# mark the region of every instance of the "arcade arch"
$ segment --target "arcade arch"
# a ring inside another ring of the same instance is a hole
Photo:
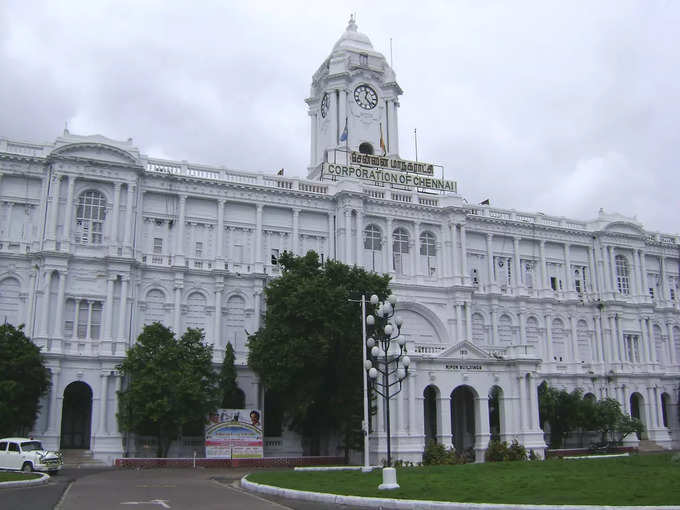
[[[75,381],[66,386],[63,397],[60,444],[60,449],[90,449],[92,412],[92,390],[89,385],[81,381]]]

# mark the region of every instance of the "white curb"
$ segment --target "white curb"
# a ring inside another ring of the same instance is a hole
[[[514,504],[467,503],[383,498],[338,495],[327,493],[320,493],[281,488],[248,481],[246,475],[241,480],[241,486],[245,489],[281,497],[351,506],[352,505],[374,508],[388,508],[398,510],[542,510],[550,509],[565,510],[680,510],[680,506],[626,506],[620,507],[612,506],[570,505],[536,505]]]
[[[0,482],[0,489],[16,487],[24,487],[41,485],[45,484],[49,481],[50,477],[47,473],[34,473],[40,475],[40,478],[33,479],[29,480],[13,481],[5,482]]]

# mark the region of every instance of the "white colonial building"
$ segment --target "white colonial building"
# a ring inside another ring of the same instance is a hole
[[[286,249],[300,255],[307,251],[390,274],[412,360],[412,374],[392,406],[393,457],[419,461],[427,437],[482,455],[492,433],[541,452],[546,447],[538,419],[537,386],[543,381],[568,390],[579,388],[597,398],[612,397],[646,424],[646,438],[666,448],[680,447],[678,404],[680,377],[680,237],[647,231],[637,220],[603,212],[592,222],[468,204],[450,181],[439,179],[437,167],[401,160],[398,155],[398,97],[402,92],[388,63],[352,22],[313,77],[308,104],[312,135],[309,180],[253,173],[149,158],[131,142],[65,133],[49,145],[0,139],[0,317],[11,324],[25,324],[25,332],[41,347],[52,373],[52,387],[32,432],[52,447],[88,449],[106,461],[128,449],[116,423],[117,395],[122,382],[115,368],[144,325],[158,320],[180,334],[188,327],[202,327],[220,364],[227,341],[235,345],[246,406],[264,408],[266,425],[268,403],[255,375],[246,367],[246,334],[258,330],[264,311],[263,288],[277,273],[276,257]],[[266,455],[299,454],[303,449],[297,437],[270,429],[265,448]],[[374,460],[385,457],[384,422],[379,412],[372,445]],[[489,410],[490,394],[498,395],[498,409]]]

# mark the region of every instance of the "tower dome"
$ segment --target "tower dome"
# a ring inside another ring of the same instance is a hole
[[[348,25],[345,31],[338,41],[334,44],[333,51],[341,49],[369,50],[373,50],[373,47],[368,37],[357,30],[357,25],[354,18],[354,15],[351,15]]]

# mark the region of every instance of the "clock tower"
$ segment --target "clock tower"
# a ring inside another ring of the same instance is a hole
[[[366,154],[398,156],[398,130],[397,113],[399,105],[398,96],[403,93],[396,81],[395,74],[383,55],[375,50],[367,36],[357,31],[357,25],[352,15],[344,33],[335,44],[331,53],[313,75],[310,97],[306,99],[311,123],[311,149],[309,174],[311,178],[318,177],[319,165],[324,162],[345,163],[349,151],[358,151]]]

